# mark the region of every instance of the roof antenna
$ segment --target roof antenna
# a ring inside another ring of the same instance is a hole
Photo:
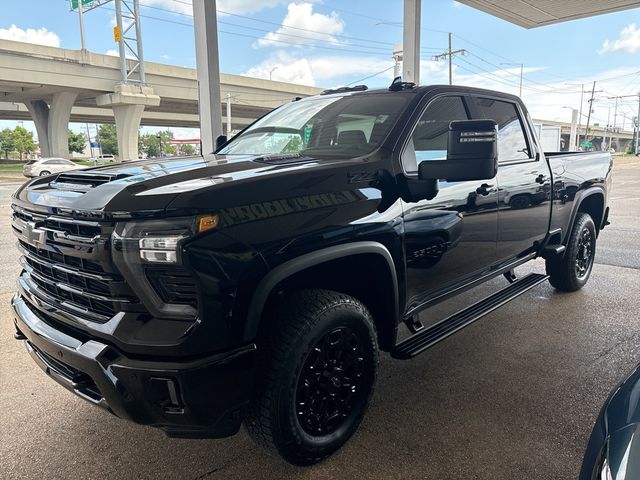
[[[412,82],[403,82],[401,76],[396,76],[389,87],[389,91],[399,91],[408,89],[412,89],[416,87],[416,84]]]

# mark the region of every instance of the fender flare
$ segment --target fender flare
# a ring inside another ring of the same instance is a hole
[[[567,231],[562,243],[566,244],[572,233],[575,219],[580,208],[585,199],[594,195],[598,194],[603,196],[603,205],[602,220],[604,220],[604,216],[606,209],[606,200],[607,196],[603,187],[599,186],[592,186],[582,191],[578,190],[575,197],[573,206],[569,220]],[[596,225],[596,231],[599,232],[601,228],[601,225]]]
[[[251,341],[256,338],[263,309],[269,296],[278,283],[301,271],[337,259],[362,254],[377,254],[384,258],[387,263],[393,286],[393,292],[394,322],[397,323],[399,311],[399,293],[398,280],[392,255],[383,244],[373,241],[360,241],[325,248],[296,257],[277,266],[264,276],[257,286],[249,304],[244,335],[244,341]]]

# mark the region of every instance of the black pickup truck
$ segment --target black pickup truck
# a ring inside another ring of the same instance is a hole
[[[377,374],[379,349],[398,359],[409,359],[547,279],[559,290],[570,291],[583,287],[591,273],[598,233],[607,224],[611,161],[609,153],[546,154],[541,150],[525,105],[516,97],[492,91],[452,86],[423,86],[395,81],[388,90],[342,89],[291,102],[272,111],[205,157],[141,160],[36,178],[22,186],[13,197],[12,227],[18,239],[23,269],[12,304],[17,335],[38,365],[55,380],[88,401],[128,420],[161,428],[171,437],[209,438],[233,435],[243,425],[258,442],[295,464],[312,464],[336,451],[357,429],[372,395]],[[435,304],[504,274],[505,288],[447,318],[421,323]],[[514,268],[540,256],[546,259],[546,272],[516,277]]]

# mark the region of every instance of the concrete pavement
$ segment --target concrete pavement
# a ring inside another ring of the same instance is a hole
[[[19,267],[8,224],[8,190],[0,187],[0,478],[83,478],[270,479],[414,478],[429,479],[470,478],[504,479],[525,478],[575,478],[594,419],[609,392],[640,359],[640,249],[636,244],[640,229],[640,161],[631,158],[615,165],[611,225],[601,235],[593,274],[587,288],[572,294],[560,294],[544,283],[412,361],[402,362],[383,356],[375,399],[358,433],[340,452],[317,466],[304,469],[293,467],[257,448],[244,432],[226,440],[174,440],[153,429],[129,424],[73,396],[50,379],[32,362],[21,344],[13,340],[8,304]],[[505,282],[501,278],[469,293],[478,298]],[[541,261],[520,269],[542,271]],[[456,309],[455,301],[439,307],[440,312]]]

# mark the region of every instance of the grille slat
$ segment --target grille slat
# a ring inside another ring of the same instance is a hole
[[[109,247],[110,237],[114,227],[112,223],[73,219],[30,211],[14,205],[12,226],[18,239],[18,247],[22,254],[21,262],[24,269],[23,278],[29,285],[33,295],[71,317],[98,323],[105,323],[118,312],[130,306],[133,311],[138,311],[142,308],[136,296],[112,264]]]

